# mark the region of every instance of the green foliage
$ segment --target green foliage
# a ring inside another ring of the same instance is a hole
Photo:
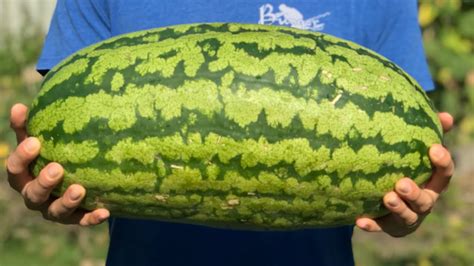
[[[429,64],[438,90],[430,95],[439,110],[449,112],[455,117],[456,125],[458,125],[448,137],[448,144],[466,143],[471,142],[474,136],[474,126],[472,126],[474,119],[474,8],[474,1],[446,0],[425,0],[420,2],[420,23],[423,29],[423,36]]]
[[[43,43],[43,39],[44,33],[40,30],[36,24],[31,21],[31,18],[25,10],[23,10],[24,16],[24,20],[20,29],[21,34],[16,34],[6,30],[4,27],[0,27],[2,36],[0,44],[0,68],[0,76],[10,75],[11,76],[20,75],[24,67],[33,64],[35,64],[41,50]]]

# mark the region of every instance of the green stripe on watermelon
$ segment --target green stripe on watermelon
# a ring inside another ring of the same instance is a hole
[[[260,75],[264,72],[274,67],[273,72],[278,73],[275,78],[276,81],[285,79],[285,74],[289,73],[289,66],[295,66],[306,70],[298,70],[299,78],[297,79],[301,85],[307,83],[302,80],[311,80],[311,75],[306,78],[304,77],[316,71],[311,71],[310,64],[303,64],[307,61],[309,62],[312,60],[307,60],[307,54],[300,55],[301,59],[297,59],[299,57],[292,54],[292,58],[295,58],[298,60],[291,63],[292,59],[283,60],[288,57],[288,53],[282,54],[275,52],[273,52],[263,60],[254,61],[259,64],[253,64],[250,68],[246,63],[252,60],[253,57],[244,52],[233,58],[226,58],[232,56],[237,52],[236,50],[227,38],[221,37],[221,40],[225,42],[222,46],[220,50],[222,54],[219,56],[217,61],[211,62],[211,70],[213,65],[221,65],[220,69],[230,62],[235,62],[234,69],[238,72],[243,72],[247,74],[251,74]],[[93,71],[94,75],[87,78],[87,80],[101,80],[101,76],[106,73],[106,69],[120,69],[129,64],[136,61],[136,58],[150,58],[150,62],[156,59],[152,55],[156,53],[159,59],[160,50],[156,51],[154,48],[152,54],[136,52],[142,50],[146,51],[147,46],[160,47],[165,49],[165,53],[170,49],[174,50],[179,49],[183,50],[178,55],[174,61],[177,62],[182,62],[181,59],[186,59],[186,54],[189,50],[189,46],[193,47],[193,45],[189,45],[181,47],[176,47],[158,42],[159,43],[146,44],[140,46],[146,46],[142,49],[139,45],[138,47],[129,46],[123,47],[124,51],[122,52],[118,51],[114,51],[114,53],[110,53],[110,51],[99,50],[100,54],[104,53],[106,54],[97,61],[94,65],[95,71]],[[362,48],[353,49],[353,46],[347,46],[352,49],[345,47],[341,48],[341,46],[333,45],[335,46],[330,46],[325,50],[330,50],[331,53],[325,52],[320,53],[317,57],[312,56],[312,59],[317,58],[315,67],[324,67],[324,65],[332,65],[332,57],[339,51],[343,51],[345,58],[351,57],[351,52],[355,53],[355,56],[360,57],[358,50]],[[246,41],[255,44],[255,36],[248,37],[231,35],[229,36],[238,44],[242,43],[242,41]],[[188,64],[192,66],[196,65],[194,56],[201,53],[198,52],[189,54],[190,60],[184,60],[185,64],[184,70],[191,69],[191,67],[186,67],[186,62],[194,62]],[[269,38],[266,45],[261,45],[261,49],[265,52],[265,48],[268,48],[274,42],[272,38]],[[362,75],[358,74],[354,75],[351,80],[356,80],[357,77],[364,77],[363,82],[368,82],[367,77],[371,77],[366,75]],[[376,82],[381,78],[386,81],[390,81],[390,77],[384,76],[376,77],[373,83]],[[292,37],[284,47],[292,45],[297,48],[297,44],[292,44],[291,42],[298,39]],[[381,93],[384,91],[379,88],[378,90],[369,90],[368,94],[375,92]],[[186,35],[182,38],[196,39],[196,36],[190,36]],[[328,72],[326,71],[328,77],[335,77],[334,73]],[[363,70],[363,65],[355,66],[355,69]],[[353,86],[356,88],[363,88],[368,86],[359,84],[358,86]],[[347,74],[343,68],[339,68],[341,73]],[[165,66],[169,67],[174,65],[168,62]],[[411,100],[411,97],[406,97],[402,100]],[[339,79],[338,82],[345,82],[345,79]],[[202,39],[206,40],[206,37],[198,36]],[[272,55],[276,55],[276,59],[272,59]],[[352,89],[349,85],[344,89]],[[265,40],[259,40],[259,42],[265,43]],[[380,61],[375,60],[371,60],[372,63]],[[405,104],[406,109],[411,104]],[[279,40],[279,44],[284,42],[285,41]],[[112,54],[111,59],[106,57]],[[381,70],[386,71],[385,67],[381,68]],[[166,75],[170,75],[169,71],[164,74]],[[188,70],[188,72],[194,72],[194,70]],[[211,37],[216,35],[212,32]],[[385,61],[380,63],[381,64],[385,65]],[[281,36],[270,36],[274,38]],[[134,52],[134,56],[129,55]],[[286,66],[281,62],[286,62]],[[374,97],[379,97],[379,95],[374,95]],[[109,62],[114,62],[114,64],[110,64]],[[100,88],[105,86],[96,86]],[[195,42],[194,46],[198,47]],[[313,44],[308,47],[314,46],[314,42]],[[305,38],[313,42],[309,38]],[[141,67],[139,63],[137,67]],[[226,49],[230,51],[225,52]],[[232,59],[239,59],[237,60],[230,60]],[[244,40],[240,40],[241,37]],[[94,52],[90,53],[94,55]],[[328,63],[324,63],[325,60]],[[252,66],[258,66],[257,68]],[[397,69],[395,70],[399,71],[401,70]],[[250,34],[246,32],[245,34]],[[323,36],[327,38],[332,38]],[[225,47],[229,48],[224,49]],[[327,59],[323,58],[327,57]],[[286,61],[290,60],[290,62]]]
[[[173,89],[162,86],[146,85],[142,88],[129,84],[123,95],[119,96],[113,96],[102,91],[96,94],[92,94],[83,98],[73,97],[57,101],[34,115],[30,122],[30,133],[39,134],[54,125],[62,121],[65,133],[72,133],[83,130],[90,121],[95,118],[109,119],[108,125],[114,132],[130,128],[140,119],[153,117],[156,111],[160,112],[162,119],[169,120],[181,116],[182,109],[193,110],[206,116],[214,116],[220,113],[224,107],[224,116],[244,128],[257,121],[259,115],[264,111],[268,126],[287,128],[295,116],[299,116],[305,129],[313,130],[316,125],[316,135],[329,132],[337,138],[342,140],[353,128],[364,136],[372,136],[381,133],[386,142],[393,143],[409,140],[413,138],[427,142],[431,142],[437,138],[439,133],[421,124],[413,125],[407,124],[403,119],[388,112],[374,112],[372,119],[378,126],[370,129],[366,124],[371,123],[369,116],[357,106],[350,102],[346,102],[343,107],[335,108],[336,100],[342,99],[337,97],[329,101],[325,101],[318,104],[310,99],[296,98],[286,91],[274,91],[269,88],[248,91],[241,85],[235,93],[229,88],[219,88],[220,96],[214,82],[201,80],[186,82],[181,88]],[[84,110],[79,114],[77,110]],[[328,119],[319,119],[321,116]]]
[[[381,198],[402,176],[412,176],[419,185],[431,175],[431,167],[427,152],[430,145],[441,142],[441,127],[431,104],[417,83],[393,63],[367,49],[331,36],[281,27],[231,24],[195,24],[151,30],[120,36],[89,47],[68,58],[49,73],[30,113],[28,131],[42,140],[43,148],[35,166],[35,172],[51,160],[59,161],[65,168],[65,181],[56,193],[61,193],[69,184],[77,182],[86,186],[88,193],[85,206],[89,208],[104,206],[119,214],[231,227],[289,229],[352,223],[355,217],[363,214],[373,216],[383,214]]]

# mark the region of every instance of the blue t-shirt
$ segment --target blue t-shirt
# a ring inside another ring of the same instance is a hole
[[[57,5],[40,59],[37,66],[38,70],[47,70],[72,53],[88,45],[119,34],[145,29],[176,24],[203,22],[234,22],[272,24],[324,32],[356,42],[378,52],[395,62],[416,79],[426,91],[434,88],[426,63],[417,20],[417,0],[292,0],[281,1],[265,0],[165,0],[155,1],[135,0],[58,0]],[[211,228],[201,226],[119,218],[110,218],[110,243],[107,261],[108,265],[257,265],[261,266],[272,265],[354,265],[351,244],[352,226],[282,232],[237,231]]]

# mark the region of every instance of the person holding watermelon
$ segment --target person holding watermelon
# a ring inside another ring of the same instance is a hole
[[[37,69],[44,74],[63,59],[81,48],[119,34],[145,29],[178,24],[215,21],[280,25],[328,33],[363,45],[389,58],[410,74],[428,91],[434,88],[424,57],[420,31],[417,22],[417,2],[413,0],[343,0],[339,1],[325,0],[304,1],[296,0],[281,2],[269,0],[265,1],[230,1],[208,0],[186,1],[182,0],[168,1],[91,1],[58,0],[55,12]],[[52,189],[61,182],[63,170],[60,164],[50,162],[36,178],[30,173],[28,165],[39,155],[40,143],[36,138],[28,137],[25,128],[28,107],[18,103],[11,110],[11,126],[17,135],[18,146],[8,159],[7,165],[10,185],[22,195],[28,208],[41,212],[45,219],[60,223],[90,226],[109,220],[110,242],[107,265],[344,265],[354,265],[351,243],[353,226],[281,232],[234,231],[191,225],[110,217],[107,209],[88,211],[78,208],[87,191],[80,185],[71,185],[61,198],[51,197]],[[357,227],[369,232],[383,231],[395,237],[402,237],[415,231],[420,225],[448,184],[454,168],[450,153],[441,145],[433,145],[429,152],[434,171],[429,181],[421,188],[409,178],[400,179],[393,191],[384,195],[384,204],[392,213],[377,219],[361,218],[354,222]],[[444,131],[449,131],[453,125],[453,119],[448,113],[438,113]]]

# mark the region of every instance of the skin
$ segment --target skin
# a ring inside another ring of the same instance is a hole
[[[71,185],[62,196],[58,198],[51,196],[51,190],[61,182],[64,169],[58,163],[49,163],[36,178],[30,172],[27,165],[39,155],[40,145],[38,139],[27,136],[26,129],[27,106],[20,104],[15,104],[11,110],[11,127],[16,133],[18,145],[16,149],[8,158],[7,163],[8,179],[11,187],[22,194],[27,208],[41,212],[45,219],[65,224],[78,224],[84,226],[97,225],[108,219],[110,215],[109,211],[105,209],[97,209],[89,212],[78,207],[86,193],[85,189],[79,185]],[[356,220],[356,225],[363,230],[370,232],[376,232],[383,231],[394,237],[401,237],[412,233],[420,226],[424,219],[430,212],[443,190],[447,187],[454,170],[454,165],[449,151],[439,144],[431,147],[428,154],[434,167],[433,173],[429,181],[421,187],[417,185],[409,178],[403,178],[396,183],[394,190],[384,195],[384,204],[392,213],[377,219],[371,219],[362,217]],[[453,117],[447,113],[439,113],[438,115],[445,132],[449,131],[453,125]]]
[[[26,129],[27,107],[21,104],[15,104],[11,110],[11,128],[15,131],[17,139],[18,145],[15,151],[8,156],[7,163],[8,180],[11,187],[21,193],[27,208],[41,212],[45,219],[64,224],[77,224],[85,226],[97,225],[108,219],[110,215],[109,211],[105,209],[97,209],[91,212],[78,208],[86,193],[85,189],[79,185],[71,185],[61,197],[57,198],[51,195],[51,191],[61,182],[64,169],[57,163],[50,163],[44,168],[36,178],[29,172],[28,165],[39,155],[40,147],[39,139],[27,136]]]
[[[413,232],[420,226],[424,219],[430,212],[440,195],[447,187],[454,170],[454,164],[451,156],[448,150],[441,145],[437,144],[431,147],[429,151],[429,156],[434,168],[431,178],[421,187],[416,184],[409,178],[403,178],[396,183],[394,190],[386,194],[383,199],[384,204],[391,213],[378,219],[360,218],[356,220],[356,225],[364,231],[373,232],[378,232],[382,231],[394,237],[402,237]],[[451,115],[447,113],[438,113],[444,132],[448,132],[453,126],[453,119]]]

